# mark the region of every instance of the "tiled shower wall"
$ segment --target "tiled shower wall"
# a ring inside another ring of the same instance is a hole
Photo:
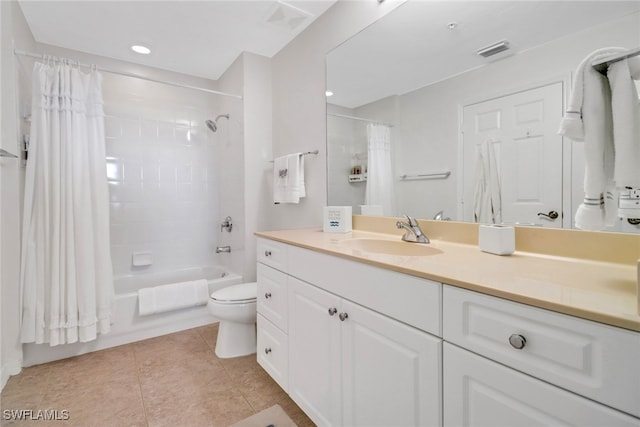
[[[214,263],[214,250],[219,236],[217,174],[213,167],[215,163],[215,134],[205,127],[205,120],[216,116],[215,109],[205,95],[186,89],[164,88],[152,83],[138,84],[129,92],[121,82],[110,91],[106,81],[104,86],[107,169],[110,199],[111,245],[114,276],[168,271],[187,267]],[[149,253],[153,263],[149,266],[137,267],[132,264],[133,253]]]

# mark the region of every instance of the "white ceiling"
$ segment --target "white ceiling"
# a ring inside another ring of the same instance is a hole
[[[60,1],[52,0],[42,1],[18,0],[34,38],[38,42],[196,76],[217,80],[237,57],[244,51],[271,57],[290,42],[298,34],[333,4],[337,0],[309,0],[275,1],[271,0],[145,1],[138,0],[126,1]],[[153,53],[145,56],[131,52],[131,44],[143,44],[151,47]]]
[[[328,101],[333,104],[353,108],[393,95],[399,95],[484,65],[490,62],[534,47],[607,21],[640,11],[640,1],[431,1],[409,0],[389,14],[329,53],[327,57],[327,89],[335,93]],[[476,50],[505,38],[511,43],[511,50],[486,59],[476,54]],[[626,48],[637,48],[640,43],[640,26],[635,44]],[[458,27],[450,31],[447,25],[457,21]]]

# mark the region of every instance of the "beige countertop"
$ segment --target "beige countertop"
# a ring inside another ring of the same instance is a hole
[[[350,248],[343,241],[355,238],[367,238],[401,240],[397,235],[355,230],[349,233],[325,233],[319,228],[258,232],[256,236],[420,277],[570,315],[640,332],[640,318],[638,305],[637,272],[636,266],[622,263],[607,262],[518,251],[508,256],[500,256],[482,252],[476,245],[432,239],[430,246],[442,252],[426,256],[404,256],[372,253]]]

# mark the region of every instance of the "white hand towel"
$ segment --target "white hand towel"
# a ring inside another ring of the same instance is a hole
[[[629,187],[640,188],[640,106],[636,87],[631,76],[640,68],[640,57],[631,58],[612,63],[608,69],[607,75],[611,91],[611,99],[613,123],[613,136],[615,151],[615,162],[614,177],[616,188],[622,188]]]
[[[483,140],[477,148],[476,173],[475,200],[474,205],[474,221],[480,223],[502,223],[501,208],[501,191],[497,166],[493,144],[492,140]]]
[[[139,313],[142,316],[206,304],[209,298],[208,283],[206,279],[176,283],[141,289],[138,291]]]
[[[306,196],[306,190],[304,182],[304,161],[302,153],[295,153],[274,159],[274,171],[273,175],[274,183],[274,203],[299,203],[299,199]]]
[[[588,230],[602,230],[605,226],[605,204],[600,202],[608,190],[613,188],[614,151],[613,144],[613,131],[611,113],[611,96],[606,77],[594,69],[591,64],[595,61],[627,50],[613,47],[596,50],[583,59],[576,70],[574,80],[571,97],[568,108],[561,122],[558,133],[575,141],[584,141],[585,156],[584,201],[578,208],[576,215],[576,227]],[[596,213],[597,208],[603,212]]]

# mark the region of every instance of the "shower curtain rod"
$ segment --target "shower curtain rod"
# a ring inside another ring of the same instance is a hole
[[[96,66],[94,67],[99,71],[124,76],[131,77],[152,82],[164,84],[176,87],[202,91],[208,93],[230,97],[243,100],[241,95],[227,93],[210,89],[190,85],[168,81],[155,79],[136,74],[113,70],[106,68]],[[14,49],[14,54],[17,55],[43,60],[45,55]],[[77,63],[78,66],[88,68],[92,68],[93,66],[89,64],[85,64],[74,60],[73,63]],[[60,61],[60,58],[54,58],[55,61]]]
[[[343,118],[361,121],[363,121],[375,124],[380,124],[385,125],[391,127],[395,127],[393,126],[395,125],[368,119],[352,116],[345,115],[332,113],[327,113],[327,115]]]

